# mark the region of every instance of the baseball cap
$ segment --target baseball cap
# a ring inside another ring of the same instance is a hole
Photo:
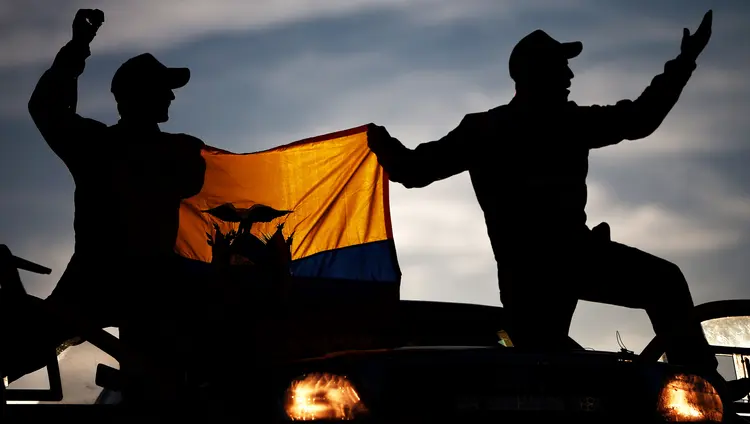
[[[185,86],[188,82],[190,78],[190,72],[188,68],[168,67],[161,63],[151,53],[144,53],[128,60],[121,65],[116,71],[111,83],[111,92],[117,97],[128,92],[145,88],[161,88],[176,89]]]
[[[553,58],[558,58],[571,59],[578,56],[582,52],[583,46],[582,42],[578,41],[561,43],[553,38],[541,29],[537,29],[520,40],[512,50],[509,61],[509,69],[511,78],[517,80],[519,76],[538,66],[543,66]]]

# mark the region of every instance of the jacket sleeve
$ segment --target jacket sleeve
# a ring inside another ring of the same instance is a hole
[[[408,188],[420,188],[469,170],[473,162],[473,158],[478,154],[472,147],[482,135],[481,124],[483,116],[479,114],[469,114],[464,117],[460,124],[446,135],[438,140],[422,143],[412,150],[403,146],[392,154],[393,158],[390,164],[383,166],[392,181],[397,182]]]
[[[85,66],[85,60],[90,54],[88,46],[76,43],[71,41],[62,48],[57,55],[51,67],[42,75],[33,92],[28,105],[28,109],[35,124],[43,137],[50,147],[69,167],[87,154],[82,151],[98,130],[106,129],[106,125],[100,122],[82,117],[76,113],[77,99],[77,80]]]
[[[625,140],[635,140],[647,137],[656,131],[678,100],[683,90],[696,67],[695,62],[680,56],[665,63],[664,72],[654,77],[651,83],[636,100],[623,100],[609,106],[601,106],[597,105],[576,107],[575,116],[575,125],[581,132],[577,137],[586,143],[588,148],[598,148],[619,143]]]

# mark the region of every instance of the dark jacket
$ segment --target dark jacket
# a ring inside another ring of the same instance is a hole
[[[82,117],[76,113],[77,93],[77,78],[83,71],[89,52],[88,46],[70,42],[60,50],[51,67],[41,77],[30,99],[29,111],[37,127],[48,144],[67,166],[75,182],[75,256],[107,257],[116,262],[121,255],[151,258],[172,255],[179,222],[180,200],[196,195],[202,188],[205,169],[205,162],[201,155],[202,141],[189,135],[160,132],[157,127],[147,130],[129,127],[121,122],[110,127],[98,121]]]
[[[554,107],[525,104],[519,97],[506,104],[485,112],[468,114],[455,129],[439,140],[422,143],[414,149],[402,148],[384,165],[392,180],[408,188],[421,187],[469,170],[474,190],[484,214],[489,235],[496,259],[542,243],[555,246],[555,240],[565,243],[586,230],[586,216],[588,157],[590,150],[619,143],[624,140],[637,140],[651,135],[660,125],[675,104],[696,66],[694,62],[678,57],[666,63],[664,72],[653,79],[650,86],[635,100],[623,100],[611,106],[579,106],[572,101]]]

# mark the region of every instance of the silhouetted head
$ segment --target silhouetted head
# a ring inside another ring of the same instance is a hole
[[[509,62],[510,77],[516,82],[516,91],[519,96],[527,96],[538,100],[557,101],[567,101],[571,81],[574,76],[568,64],[568,60],[576,57],[581,53],[583,46],[580,41],[562,43],[554,39],[542,30],[535,30],[519,41],[512,51]]]
[[[190,78],[190,72],[188,68],[168,68],[148,52],[134,57],[124,62],[116,72],[112,80],[111,89],[117,102],[120,116],[129,121],[147,124],[155,124],[165,122],[169,119],[168,111],[171,101],[175,99],[173,90],[185,86]]]

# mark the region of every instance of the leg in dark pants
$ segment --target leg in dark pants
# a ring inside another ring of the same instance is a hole
[[[565,347],[570,324],[578,299],[646,310],[656,334],[665,338],[669,362],[692,366],[710,372],[716,369],[717,363],[702,332],[702,328],[693,315],[694,304],[686,280],[678,267],[670,262],[637,249],[596,236],[588,231],[571,246],[535,251],[532,260],[517,261],[508,272],[509,279],[500,285],[503,303],[512,317],[512,337],[515,344],[545,349]]]
[[[693,314],[694,304],[687,281],[677,265],[635,248],[611,241],[593,241],[588,247],[586,261],[580,274],[581,278],[574,283],[577,299],[645,310],[649,317],[656,334],[664,338],[670,363],[693,366],[706,372],[715,371],[718,364],[708,345],[700,324]]]
[[[186,329],[185,317],[189,315],[190,300],[188,294],[193,290],[189,276],[184,274],[176,261],[168,258],[139,266],[141,273],[131,276],[118,291],[124,300],[122,308],[118,313],[121,318],[120,339],[132,352],[142,358],[146,358],[151,366],[155,366],[158,370],[149,370],[144,376],[138,364],[122,363],[121,368],[126,379],[122,397],[130,403],[141,404],[172,402],[180,401],[181,389],[185,381],[186,367],[184,348],[188,345],[184,337]]]

